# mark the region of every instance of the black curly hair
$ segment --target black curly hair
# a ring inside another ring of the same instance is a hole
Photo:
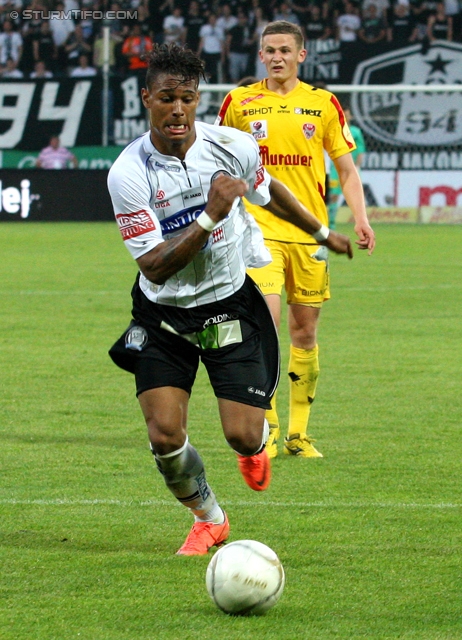
[[[146,74],[146,86],[148,90],[159,74],[170,74],[182,78],[182,82],[187,82],[191,80],[197,80],[198,84],[201,78],[205,79],[205,67],[204,63],[192,50],[174,43],[166,44],[154,44],[153,49],[143,57],[149,65]]]

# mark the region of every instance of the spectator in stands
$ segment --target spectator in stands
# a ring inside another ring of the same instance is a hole
[[[390,4],[389,0],[363,0],[361,6],[362,14],[372,4],[376,6],[377,11],[377,15],[383,19],[386,27],[387,22],[387,18],[388,12],[390,8]],[[394,0],[397,2],[401,2],[408,5],[408,0]]]
[[[67,56],[67,65],[70,71],[78,65],[80,56],[85,55],[91,56],[92,52],[92,48],[90,43],[85,40],[82,27],[80,24],[76,24],[73,32],[69,34],[65,44],[65,49]]]
[[[70,17],[64,17],[64,14],[63,17],[57,20],[50,20],[50,29],[52,33],[53,39],[57,49],[57,53],[56,64],[57,70],[64,72],[68,63],[67,53],[65,49],[65,45],[68,38],[75,28],[74,20]],[[63,2],[57,2],[55,9],[57,11],[65,12],[65,6]]]
[[[24,77],[23,72],[18,69],[15,62],[12,58],[8,58],[5,66],[1,69],[0,73],[0,77],[6,79],[20,79]]]
[[[200,37],[200,29],[205,24],[206,20],[205,16],[200,11],[200,6],[198,0],[192,0],[189,5],[187,14],[185,17],[185,41],[191,50],[196,53],[199,49]]]
[[[261,6],[256,6],[254,9],[253,36],[252,34],[253,48],[254,65],[249,65],[249,69],[257,79],[257,81],[267,77],[266,65],[261,61],[259,53],[261,38],[263,31],[269,22],[267,15]]]
[[[231,28],[237,24],[238,20],[236,16],[232,14],[230,5],[227,2],[220,7],[219,17],[218,15],[217,20],[217,27],[222,29],[226,37],[228,32]]]
[[[459,0],[446,0],[444,1],[446,16],[453,18],[452,19],[453,25],[453,40],[457,42],[462,42],[462,2],[459,2]]]
[[[69,150],[61,146],[59,136],[54,135],[50,137],[49,145],[42,150],[39,155],[36,162],[36,167],[46,169],[65,169],[71,167],[76,168],[78,164],[77,159]]]
[[[45,62],[39,59],[35,64],[34,71],[30,75],[30,79],[47,79],[53,77],[53,73],[47,69]]]
[[[291,5],[292,8],[297,14],[301,23],[301,24],[305,23],[312,8],[315,6],[319,8],[321,17],[328,21],[329,15],[329,5],[333,3],[328,0],[298,0],[298,2],[292,2]]]
[[[165,16],[162,7],[165,3],[159,7],[159,0],[148,0],[147,3],[149,24],[150,28],[150,32],[152,35],[153,42],[156,42],[160,44],[163,42],[163,21]]]
[[[305,18],[301,25],[307,40],[320,40],[330,38],[332,34],[332,30],[327,19],[322,16],[321,9],[317,4],[311,4]]]
[[[43,61],[49,69],[55,69],[58,58],[58,49],[54,40],[50,25],[50,21],[44,20],[40,26],[39,32],[35,35],[33,45],[33,52],[34,62]]]
[[[340,41],[345,43],[350,42],[355,42],[357,39],[357,34],[361,26],[361,21],[358,15],[358,12],[352,3],[347,0],[345,3],[344,12],[338,16],[336,24],[337,30],[337,39]]]
[[[445,7],[443,2],[438,2],[435,15],[430,15],[428,19],[428,29],[427,34],[430,41],[439,40],[443,40],[452,41],[453,37],[453,20],[451,16],[446,16]]]
[[[85,54],[81,54],[79,57],[79,64],[77,67],[73,68],[70,74],[71,77],[91,77],[97,75],[97,71],[96,68],[89,65],[89,57]]]
[[[284,1],[279,4],[274,13],[274,21],[286,21],[295,24],[300,25],[300,21],[298,15],[293,11],[290,3]]]
[[[184,18],[180,7],[176,6],[170,14],[165,17],[163,23],[164,43],[171,43],[173,42],[179,45],[183,45],[185,32],[184,27]]]
[[[21,59],[18,66],[26,75],[33,71],[35,59],[34,58],[34,41],[40,29],[41,21],[39,20],[28,20],[23,23],[21,31],[21,35],[23,40],[22,47],[22,52]]]
[[[247,74],[249,62],[249,58],[252,45],[252,39],[247,16],[243,10],[239,10],[237,15],[238,23],[229,30],[226,37],[226,51],[228,62],[229,81],[236,83]]]
[[[223,73],[223,66],[225,58],[225,36],[224,32],[217,24],[217,17],[215,13],[210,13],[206,24],[201,27],[200,32],[200,41],[198,55],[205,61],[205,71],[209,78],[210,84],[216,84],[222,79]]]
[[[427,36],[428,24],[428,17],[427,0],[410,0],[410,9],[415,21],[416,31],[416,39],[420,41],[424,40]]]
[[[399,48],[407,45],[413,42],[417,39],[417,31],[414,18],[410,11],[408,4],[398,2],[394,5],[392,14],[389,20],[389,26],[387,30],[387,40],[393,43],[396,48]]]
[[[104,50],[105,46],[104,41],[104,33],[101,31],[96,38],[93,44],[93,65],[99,73],[102,71],[104,63]],[[109,37],[109,67],[111,71],[115,70],[116,64],[116,60],[115,51],[116,45],[121,43],[123,39],[122,39],[121,35],[111,31]]]
[[[122,47],[122,52],[128,62],[128,69],[131,71],[143,70],[147,68],[147,63],[143,58],[144,54],[152,50],[153,45],[152,40],[150,37],[141,34],[141,28],[139,24],[135,23],[132,28],[130,35],[125,40]]]
[[[5,20],[3,24],[3,29],[0,35],[0,70],[7,67],[7,61],[11,59],[13,62],[15,68],[17,68],[21,59],[23,47],[23,40],[21,34],[17,31],[15,31],[11,20]]]
[[[358,31],[358,38],[368,44],[375,44],[386,39],[386,30],[385,23],[382,17],[379,15],[377,6],[374,4],[369,4],[364,10],[360,29]]]

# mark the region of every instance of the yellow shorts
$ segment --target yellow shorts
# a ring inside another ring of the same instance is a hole
[[[264,295],[274,294],[281,295],[284,286],[287,296],[287,304],[301,304],[306,306],[321,307],[323,302],[330,298],[329,279],[328,250],[325,246],[287,243],[265,239],[265,244],[271,253],[273,261],[265,267],[254,269],[249,269],[248,273],[257,284]]]

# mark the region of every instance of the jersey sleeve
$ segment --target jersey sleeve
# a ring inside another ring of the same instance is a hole
[[[331,95],[328,112],[328,121],[324,137],[323,144],[331,159],[335,159],[356,149],[356,145],[339,102],[335,96]]]
[[[149,204],[151,195],[149,183],[143,175],[127,174],[126,167],[122,164],[117,167],[117,162],[110,170],[108,178],[108,187],[114,210],[115,217],[124,243],[135,260],[148,252],[163,241],[161,229],[159,221]]]
[[[241,147],[248,149],[248,161],[247,170],[243,176],[249,185],[249,189],[246,194],[246,199],[251,203],[256,205],[263,206],[269,202],[271,198],[269,190],[269,186],[271,182],[271,177],[261,163],[260,158],[259,148],[257,143],[251,134],[240,132],[245,138]]]
[[[233,94],[231,91],[224,99],[217,116],[214,124],[218,125],[228,126],[240,129],[237,123],[237,116],[236,111],[234,107]]]

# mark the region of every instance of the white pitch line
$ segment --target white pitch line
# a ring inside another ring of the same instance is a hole
[[[303,508],[350,509],[372,509],[376,508],[391,509],[456,509],[462,507],[462,503],[413,503],[373,502],[346,503],[338,502],[290,502],[268,501],[263,502],[253,501],[220,501],[221,504],[236,507],[248,507]],[[173,506],[182,506],[170,500],[148,500],[144,501],[136,500],[101,499],[36,499],[22,500],[21,499],[0,499],[0,505],[36,506],[90,506],[94,505],[128,507]]]

